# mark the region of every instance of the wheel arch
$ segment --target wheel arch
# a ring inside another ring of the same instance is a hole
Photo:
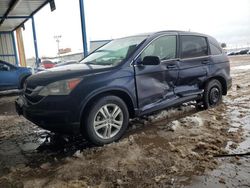
[[[215,79],[219,81],[221,83],[222,89],[222,94],[225,95],[227,94],[227,84],[226,79],[222,76],[212,76],[214,77],[209,77],[211,78],[207,79],[203,86],[203,89],[207,83],[208,84],[211,80]]]
[[[30,76],[32,75],[30,74],[24,74],[26,75],[22,75],[19,79],[19,87],[18,85],[19,89],[22,89],[22,86],[25,80]]]
[[[95,94],[92,94],[91,97],[87,97],[87,100],[82,105],[80,113],[80,122],[82,126],[83,120],[84,113],[85,115],[89,109],[94,102],[95,101],[102,97],[109,95],[113,95],[118,97],[122,99],[125,103],[128,109],[129,113],[129,117],[131,118],[135,117],[135,111],[134,106],[135,108],[135,103],[133,102],[132,97],[128,92],[123,89],[108,89],[100,91],[99,92],[95,92]]]

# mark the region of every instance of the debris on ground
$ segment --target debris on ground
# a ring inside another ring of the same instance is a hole
[[[194,102],[184,104],[180,107],[162,111],[144,118],[131,120],[127,133],[119,142],[99,147],[95,147],[88,143],[82,136],[60,136],[41,129],[14,112],[14,101],[17,96],[0,97],[0,187],[99,187],[180,187],[184,186],[199,187],[215,187],[219,183],[231,187],[250,184],[250,180],[243,179],[249,176],[250,165],[248,155],[241,156],[236,154],[249,152],[250,120],[249,98],[250,94],[250,87],[246,87],[250,80],[249,73],[245,69],[232,69],[232,75],[234,80],[232,89],[224,99],[222,104],[215,108],[204,111],[197,111]],[[236,61],[231,66],[243,66],[241,61]]]

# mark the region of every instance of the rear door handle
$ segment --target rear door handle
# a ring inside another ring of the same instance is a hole
[[[207,64],[211,61],[207,60],[205,60],[201,62],[203,63],[201,64]]]

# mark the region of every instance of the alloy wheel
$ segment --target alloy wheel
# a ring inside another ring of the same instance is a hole
[[[109,139],[113,137],[118,134],[118,133],[122,127],[123,123],[123,113],[121,109],[118,105],[114,104],[106,104],[100,108],[97,112],[94,117],[94,123],[93,121],[94,130],[97,136],[103,139]]]

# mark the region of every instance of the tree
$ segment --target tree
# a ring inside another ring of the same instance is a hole
[[[227,46],[226,43],[221,43],[221,47],[224,48],[228,47]]]

